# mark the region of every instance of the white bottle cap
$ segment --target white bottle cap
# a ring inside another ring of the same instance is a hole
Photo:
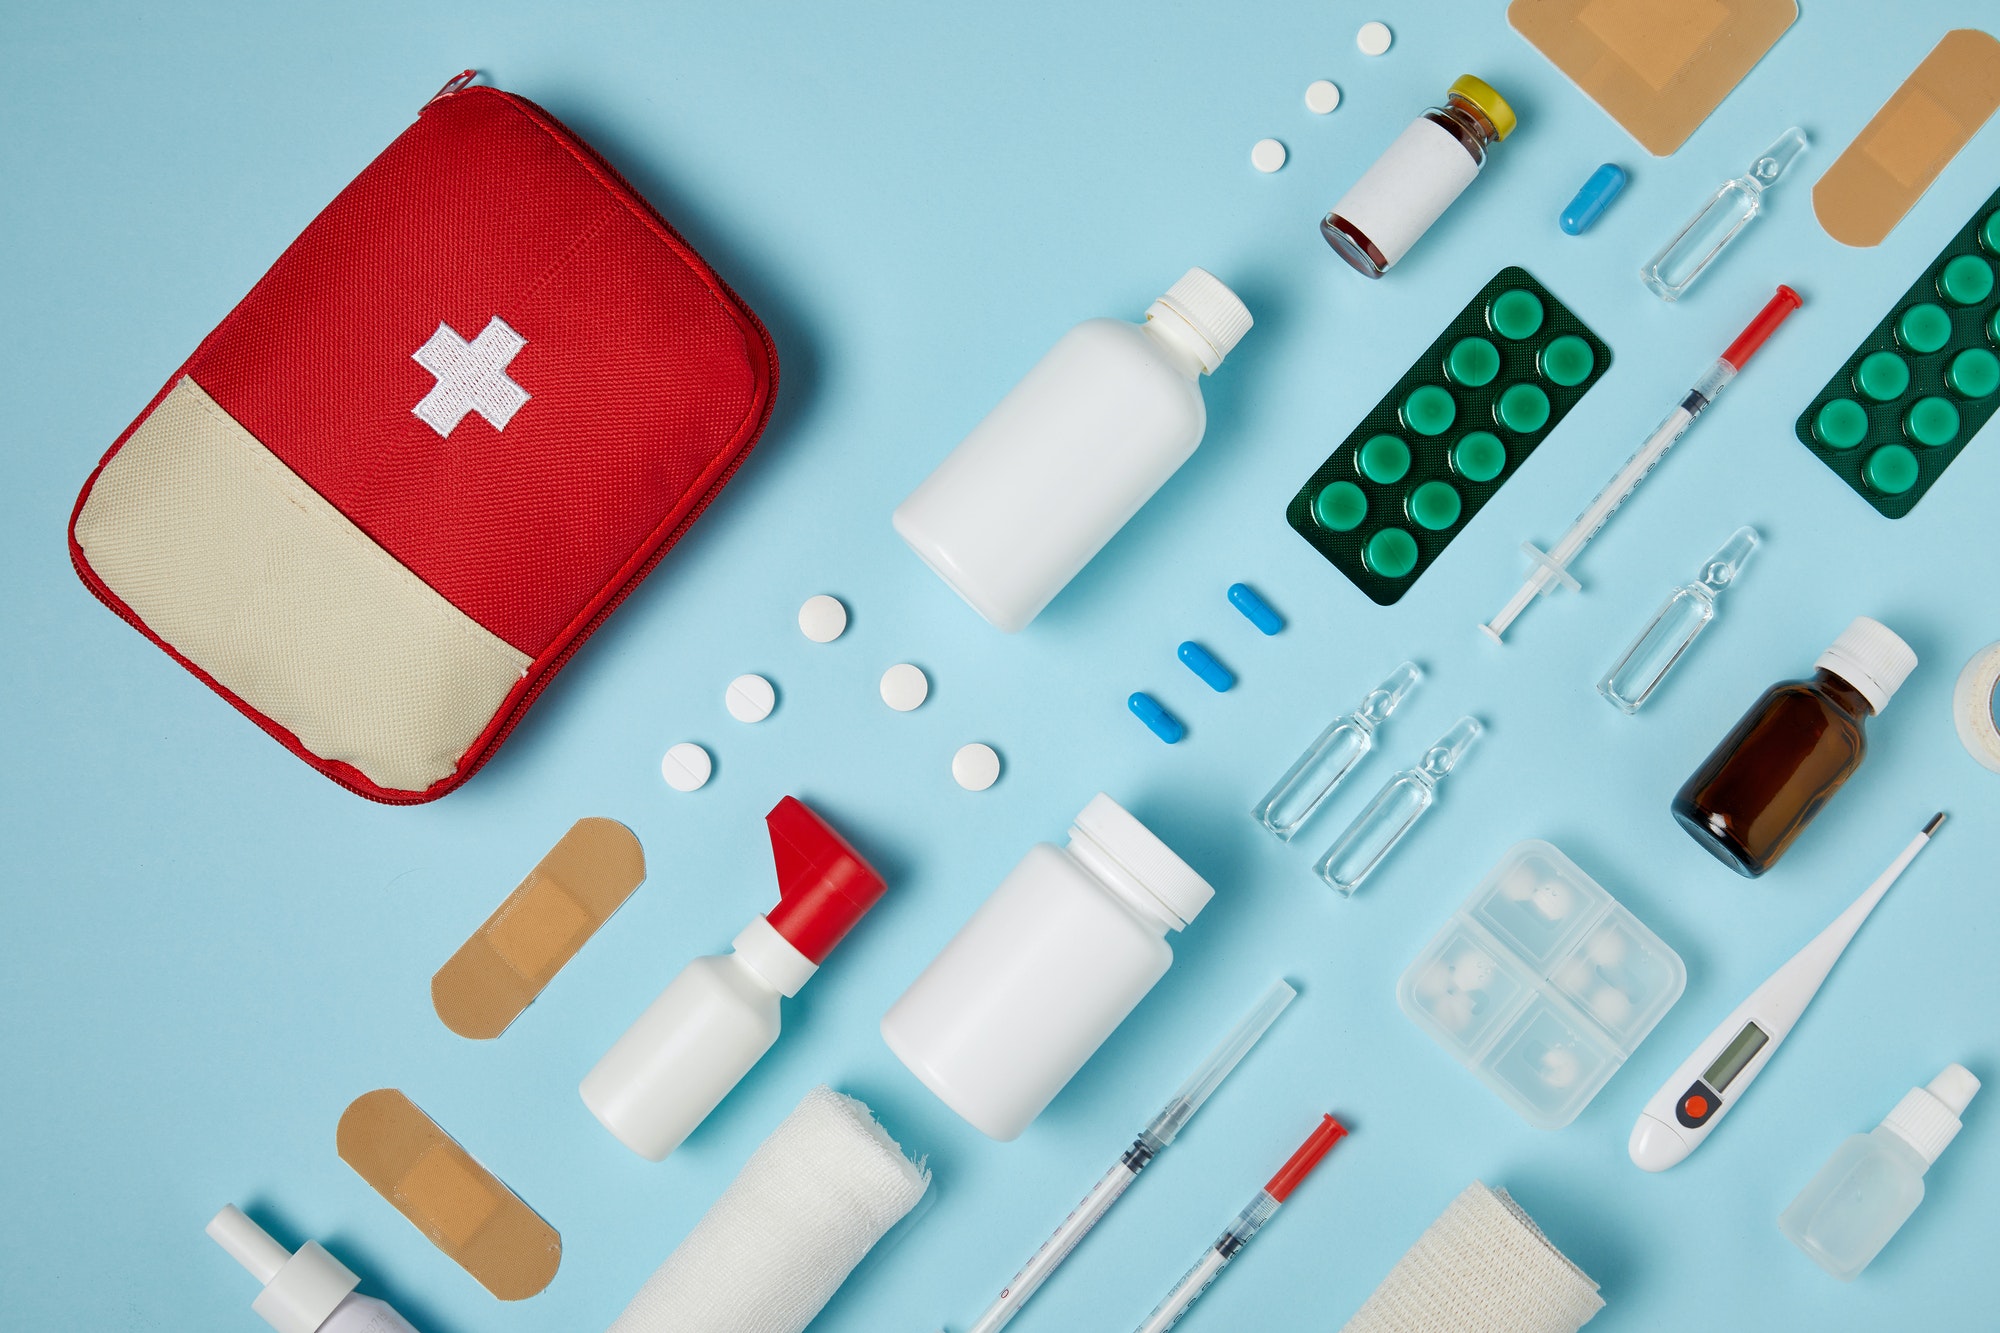
[[[1205,371],[1213,372],[1253,325],[1253,318],[1245,305],[1226,285],[1205,270],[1193,267],[1146,311],[1148,320],[1166,315],[1176,317],[1194,332],[1200,345],[1199,352]]]
[[[1213,896],[1214,888],[1142,823],[1105,794],[1099,793],[1075,818],[1072,835],[1081,835],[1107,856],[1146,893],[1170,913],[1179,930],[1192,922]]]
[[[1856,618],[1816,660],[1814,667],[1831,671],[1850,683],[1867,698],[1874,712],[1878,714],[1919,663],[1916,654],[1900,637],[1879,622],[1865,616]]]
[[[1961,1065],[1953,1064],[1946,1067],[1927,1087],[1911,1089],[1881,1123],[1908,1142],[1928,1163],[1933,1163],[1961,1129],[1960,1115],[1981,1086],[1979,1079]]]
[[[357,1286],[360,1278],[315,1242],[308,1241],[292,1254],[233,1205],[226,1206],[207,1224],[206,1231],[264,1287],[251,1308],[279,1333],[314,1333]]]

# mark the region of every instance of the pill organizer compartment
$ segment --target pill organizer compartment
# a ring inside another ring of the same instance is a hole
[[[1398,1000],[1405,1013],[1535,1127],[1557,1129],[1575,1119],[1685,989],[1685,968],[1679,956],[1552,844],[1529,839],[1513,846],[1400,978]]]

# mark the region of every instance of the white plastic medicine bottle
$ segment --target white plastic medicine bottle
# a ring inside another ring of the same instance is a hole
[[[995,1140],[1012,1141],[1037,1116],[1165,973],[1174,958],[1165,936],[1191,922],[1213,896],[1213,888],[1138,820],[1101,793],[1075,818],[1066,847],[1037,843],[885,1015],[881,1027],[887,1044],[909,1069],[961,1117]]]
[[[1228,287],[1204,270],[1194,267],[1147,309],[1143,324],[1105,318],[1088,320],[1067,332],[893,514],[895,531],[986,620],[1010,633],[1025,627],[1194,452],[1207,424],[1199,377],[1215,370],[1253,323],[1249,311]]]

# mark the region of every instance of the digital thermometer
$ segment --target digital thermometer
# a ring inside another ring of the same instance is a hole
[[[1817,936],[1754,991],[1698,1048],[1650,1099],[1634,1125],[1627,1149],[1633,1162],[1646,1171],[1660,1172],[1680,1163],[1699,1146],[1760,1073],[1811,1002],[1835,964],[1872,910],[1945,820],[1940,811],[1863,894]]]

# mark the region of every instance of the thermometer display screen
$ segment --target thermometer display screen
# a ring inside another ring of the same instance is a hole
[[[1753,1022],[1748,1022],[1703,1074],[1702,1081],[1717,1093],[1722,1093],[1768,1043],[1769,1036]]]

